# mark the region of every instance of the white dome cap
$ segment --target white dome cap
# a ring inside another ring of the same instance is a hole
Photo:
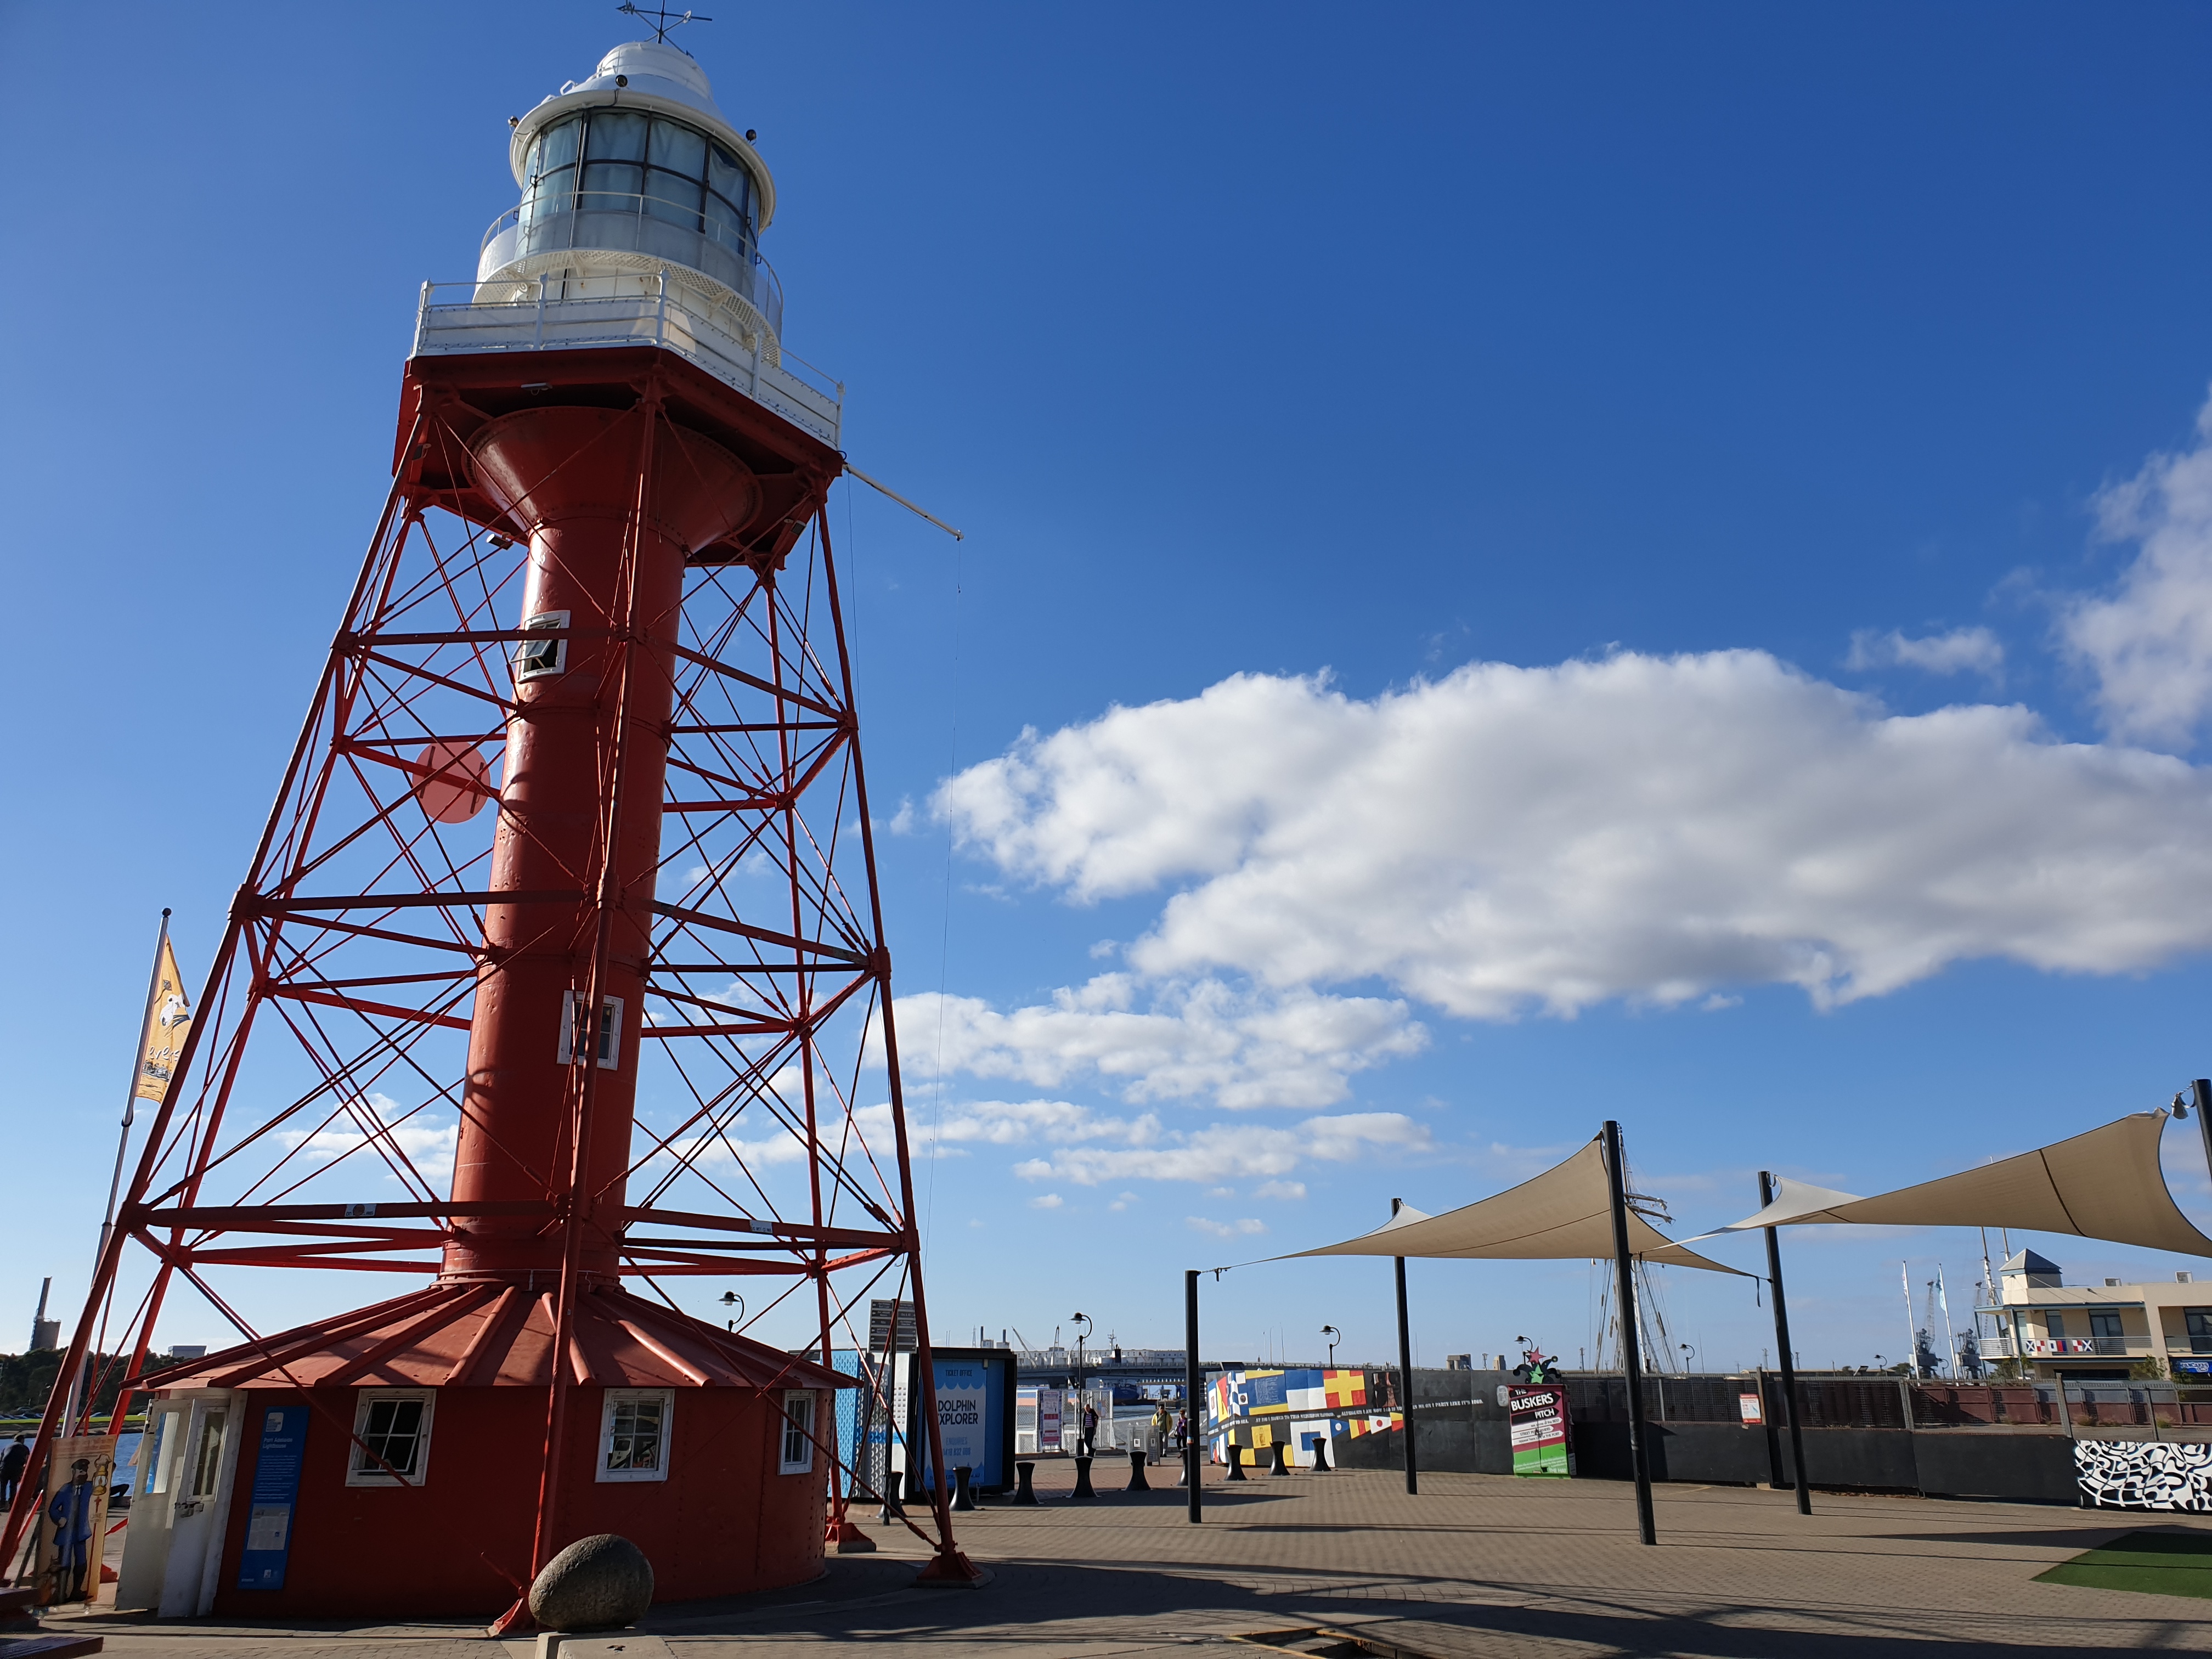
[[[601,59],[591,78],[563,86],[562,93],[615,88],[617,76],[626,76],[630,88],[690,105],[724,126],[730,125],[714,100],[708,77],[693,58],[676,47],[663,43],[638,41],[617,46]]]

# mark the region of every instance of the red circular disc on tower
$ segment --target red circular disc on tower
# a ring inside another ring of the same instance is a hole
[[[489,765],[475,744],[443,740],[426,746],[416,757],[416,764],[425,769],[417,775],[413,790],[427,816],[436,823],[457,823],[472,818],[492,797],[487,782]]]

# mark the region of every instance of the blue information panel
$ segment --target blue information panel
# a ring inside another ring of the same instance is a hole
[[[264,1413],[237,1589],[244,1590],[276,1590],[283,1588],[309,1413],[307,1407],[298,1404],[269,1407]]]
[[[1012,1426],[1013,1366],[1011,1354],[974,1355],[939,1351],[933,1362],[941,1441],[947,1468],[969,1467],[974,1486],[995,1490],[1010,1484]],[[915,1440],[925,1488],[931,1484],[927,1440],[917,1423]]]

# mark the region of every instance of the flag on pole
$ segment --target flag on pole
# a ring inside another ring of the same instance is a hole
[[[149,1003],[132,1097],[158,1103],[164,1098],[193,1018],[172,947],[165,936],[161,945],[155,988]]]

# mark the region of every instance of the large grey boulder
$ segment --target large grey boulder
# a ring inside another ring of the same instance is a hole
[[[541,1630],[578,1632],[617,1628],[635,1623],[647,1612],[653,1599],[654,1582],[652,1566],[638,1547],[617,1534],[599,1534],[580,1539],[558,1553],[538,1575],[528,1595],[529,1611]]]

